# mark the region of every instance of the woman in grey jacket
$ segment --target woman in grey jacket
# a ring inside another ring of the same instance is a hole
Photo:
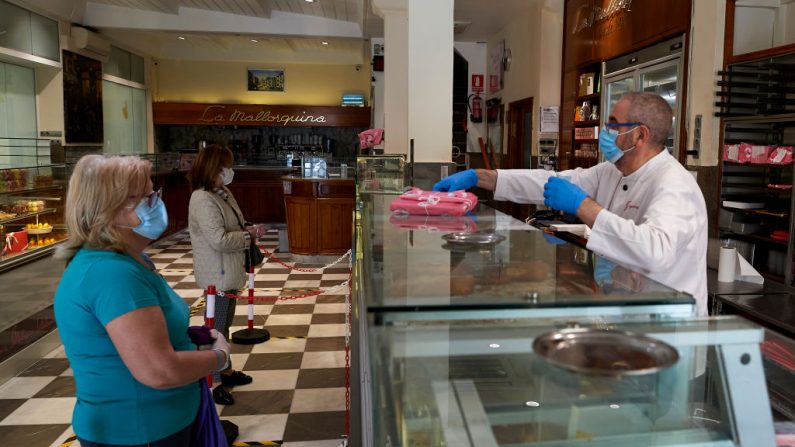
[[[193,253],[194,273],[197,285],[206,290],[208,285],[215,285],[217,290],[236,295],[246,282],[247,273],[244,266],[245,254],[251,239],[260,236],[264,228],[260,225],[245,225],[245,230],[241,228],[240,222],[245,222],[242,212],[230,191],[226,187],[232,180],[234,172],[232,171],[233,155],[229,149],[218,145],[211,145],[200,151],[188,176],[193,191],[189,206],[189,230]],[[230,363],[230,367],[214,377],[214,381],[222,383],[212,391],[217,404],[229,405],[235,402],[227,387],[251,383],[252,378],[240,371],[233,370]],[[215,329],[228,338],[235,311],[235,299],[217,296],[215,308]]]

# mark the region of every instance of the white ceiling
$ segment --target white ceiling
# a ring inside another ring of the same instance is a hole
[[[371,0],[316,0],[311,3],[304,0],[58,0],[10,0],[17,4],[95,29],[108,36],[122,46],[159,58],[205,60],[270,60],[283,62],[348,63],[362,63],[366,42],[370,37],[383,37],[383,21],[372,12]],[[458,23],[455,41],[486,41],[516,17],[517,12],[543,0],[455,0],[454,20]]]

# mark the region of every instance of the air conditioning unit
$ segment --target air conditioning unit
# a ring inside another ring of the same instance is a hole
[[[75,49],[81,54],[99,60],[103,62],[107,61],[111,46],[109,42],[104,39],[100,35],[85,28],[74,26],[71,30],[71,34]]]

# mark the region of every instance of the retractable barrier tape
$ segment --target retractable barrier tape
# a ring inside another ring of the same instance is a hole
[[[350,249],[336,260],[331,263],[319,268],[300,268],[287,264],[276,258],[273,254],[263,247],[259,245],[259,247],[264,253],[267,257],[276,263],[290,270],[308,273],[312,273],[320,271],[337,264],[347,257],[348,259],[351,254]],[[349,260],[349,267],[350,265],[350,258]]]
[[[284,444],[282,440],[278,440],[276,441],[247,441],[249,442],[237,441],[232,443],[232,446],[236,447],[259,446],[276,446]]]
[[[77,440],[77,438],[75,434],[73,434],[70,436],[60,444],[60,447],[69,447],[73,445]]]

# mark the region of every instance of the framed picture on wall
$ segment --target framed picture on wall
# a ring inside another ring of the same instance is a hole
[[[65,143],[103,143],[102,73],[102,62],[69,51],[63,50],[63,74],[65,139]]]
[[[249,68],[247,71],[247,79],[248,91],[277,92],[284,92],[285,88],[285,75],[283,69],[255,69]]]

